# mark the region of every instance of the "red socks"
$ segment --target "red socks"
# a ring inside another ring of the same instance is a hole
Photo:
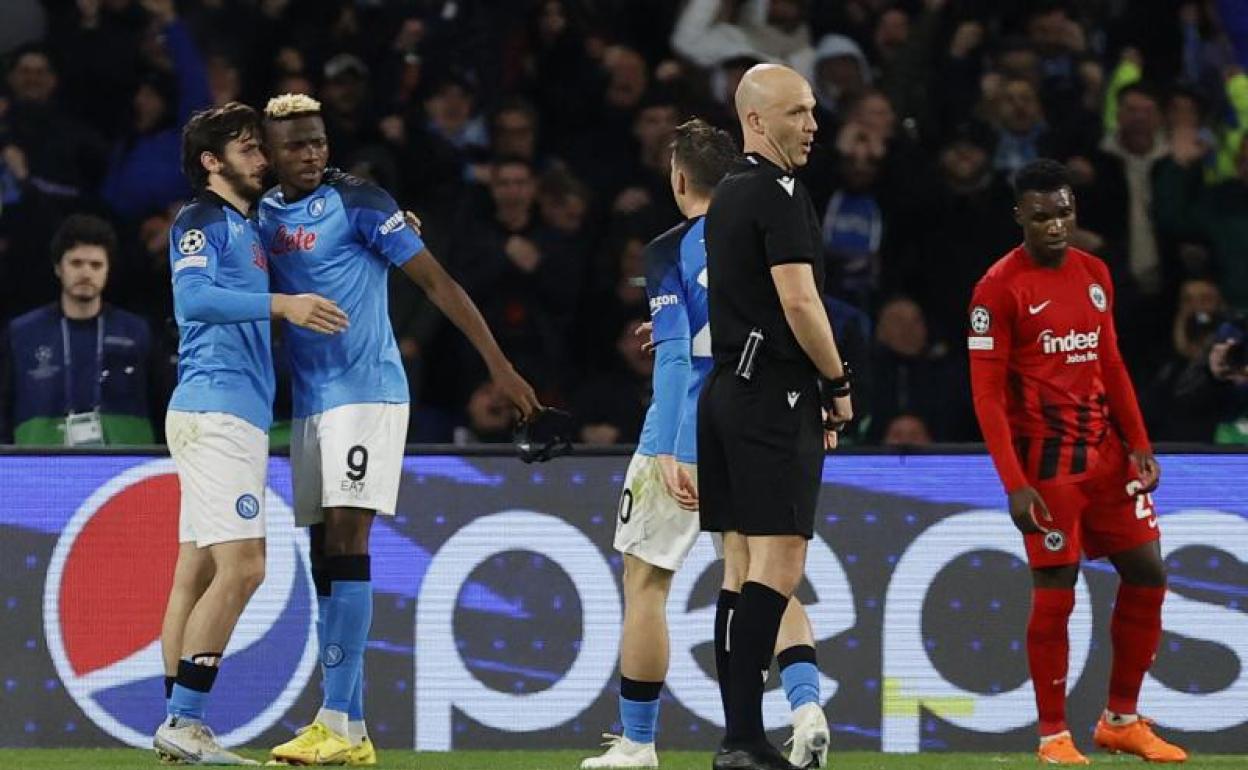
[[[1074,589],[1033,588],[1031,609],[1026,636],[1028,661],[1034,688],[1039,718],[1039,732],[1042,737],[1054,734],[1067,729],[1065,717],[1066,680],[1069,661],[1068,620],[1074,606]]]
[[[1113,655],[1107,710],[1119,714],[1136,714],[1138,696],[1144,675],[1152,664],[1162,633],[1161,610],[1166,591],[1165,587],[1148,587],[1122,583],[1119,587],[1111,621],[1111,635]]]

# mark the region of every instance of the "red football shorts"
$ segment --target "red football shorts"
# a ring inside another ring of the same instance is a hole
[[[1059,566],[1078,563],[1081,550],[1090,560],[1122,552],[1159,538],[1158,520],[1151,496],[1137,491],[1140,487],[1138,474],[1119,438],[1110,433],[1095,453],[1099,456],[1096,468],[1084,479],[1073,483],[1033,482],[1034,487],[1045,502],[1053,519],[1047,522],[1037,513],[1037,522],[1049,532],[1025,535],[1025,543],[1030,566],[1034,568]]]

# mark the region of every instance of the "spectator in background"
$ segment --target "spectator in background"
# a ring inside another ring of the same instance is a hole
[[[361,59],[350,53],[340,53],[329,59],[324,66],[320,95],[323,105],[327,136],[334,153],[333,163],[345,169],[350,168],[365,147],[378,141],[379,137],[369,101],[369,69]]]
[[[493,382],[487,379],[479,384],[470,394],[465,412],[467,420],[466,424],[455,428],[453,434],[453,443],[460,445],[478,443],[509,443],[513,437],[513,416],[514,410],[511,404]]]
[[[885,446],[896,447],[908,447],[926,446],[932,444],[932,436],[923,418],[913,414],[899,414],[891,420],[884,430],[882,442]]]
[[[820,40],[813,57],[813,77],[811,81],[817,102],[817,121],[825,135],[832,132],[843,119],[842,111],[845,103],[871,84],[873,77],[871,68],[859,45],[850,38],[842,35],[830,34]]]
[[[105,150],[102,140],[97,133],[65,112],[58,100],[59,77],[50,52],[41,45],[31,44],[20,49],[12,56],[6,79],[11,99],[6,109],[0,109],[0,147],[13,147],[21,154],[30,185],[41,194],[64,204],[71,204],[90,194],[102,174]]]
[[[782,61],[810,78],[812,57],[810,29],[806,22],[808,4],[802,0],[749,0],[745,3],[720,0],[689,0],[678,18],[671,36],[672,50],[699,66],[710,67],[728,58],[750,52],[767,61]]]
[[[152,408],[163,409],[164,403],[150,392],[149,370],[153,348],[149,327],[141,317],[104,303],[102,298],[117,245],[116,233],[106,221],[85,214],[68,217],[53,238],[51,251],[54,271],[62,287],[59,301],[13,319],[0,343],[3,366],[0,375],[0,441],[29,445],[69,445],[154,444]]]
[[[1017,226],[1013,222],[1013,194],[1003,175],[995,171],[990,162],[995,140],[992,130],[972,122],[960,127],[940,149],[937,159],[937,182],[919,211],[916,282],[902,287],[912,292],[927,312],[933,338],[948,343],[963,344],[967,308],[975,282],[998,257],[1018,242]]]
[[[936,441],[964,441],[970,433],[967,409],[957,395],[965,385],[966,376],[956,361],[948,355],[948,348],[929,345],[926,320],[918,304],[908,297],[896,297],[883,304],[876,323],[876,341],[871,360],[872,396],[870,437],[878,441],[896,417],[903,414],[912,414],[922,418]]]
[[[544,400],[560,392],[567,370],[566,326],[575,306],[575,289],[579,284],[580,265],[575,255],[561,249],[543,250],[542,223],[537,210],[537,179],[528,162],[518,158],[502,158],[494,162],[490,185],[493,213],[470,222],[451,259],[452,269],[475,300],[504,352],[536,387]]]
[[[194,111],[210,106],[212,100],[204,62],[193,41],[189,29],[178,19],[173,0],[142,0],[151,17],[142,46],[149,70],[133,93],[130,105],[133,113],[128,132],[113,150],[101,193],[115,213],[131,223],[189,197],[190,190],[180,168],[180,130]]]
[[[21,47],[10,58],[6,74],[9,97],[0,94],[0,320],[52,299],[57,289],[49,279],[42,257],[60,219],[88,201],[102,176],[106,151],[103,140],[85,124],[65,112],[58,99],[59,77],[50,52],[37,43]]]
[[[574,395],[572,401],[572,412],[579,424],[578,435],[581,442],[597,445],[607,445],[628,442],[630,436],[639,435],[642,423],[651,398],[651,380],[654,362],[652,357],[643,347],[644,340],[637,332],[643,321],[632,319],[620,324],[614,343],[614,355],[606,367],[591,374]]]
[[[1204,398],[1210,384],[1207,367],[1208,353],[1225,311],[1225,302],[1217,286],[1204,278],[1185,281],[1180,290],[1179,307],[1173,322],[1172,347],[1165,361],[1154,377],[1143,389],[1142,408],[1150,426],[1150,433],[1160,440],[1208,442],[1212,440],[1217,423],[1223,418],[1223,409],[1218,399]]]
[[[1188,128],[1176,132],[1173,138],[1173,154],[1159,163],[1154,179],[1153,204],[1159,232],[1180,240],[1192,240],[1208,245],[1219,284],[1231,305],[1248,310],[1248,133],[1242,135],[1237,160],[1237,177],[1212,185],[1207,183],[1201,162],[1205,149],[1196,130]]]
[[[1056,154],[1052,134],[1046,121],[1037,89],[1030,80],[1013,76],[1002,83],[995,105],[994,123],[997,133],[997,140],[993,160],[993,168],[1010,179],[1023,166],[1041,157],[1052,157]]]

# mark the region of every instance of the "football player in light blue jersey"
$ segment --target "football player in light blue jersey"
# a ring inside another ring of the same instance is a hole
[[[182,133],[183,168],[198,195],[177,215],[169,237],[175,313],[180,333],[178,380],[167,411],[166,434],[180,482],[179,551],[161,634],[169,715],[154,737],[154,747],[165,759],[189,764],[256,764],[222,748],[204,722],[204,706],[234,626],[264,574],[266,474],[275,377],[270,350],[270,319],[283,318],[316,334],[329,335],[345,327],[347,318],[335,304],[318,296],[270,294],[266,258],[248,211],[261,192],[267,163],[260,146],[263,125],[259,113],[243,104],[232,103],[194,115]]]
[[[363,720],[363,655],[373,612],[369,536],[374,514],[395,514],[408,420],[408,387],[387,311],[387,273],[392,266],[401,269],[468,338],[484,359],[495,383],[526,419],[540,410],[535,394],[502,353],[473,302],[430,253],[389,194],[375,185],[327,167],[329,149],[319,103],[306,96],[289,94],[271,99],[266,108],[266,140],[279,184],[260,201],[259,225],[276,287],[286,291],[316,291],[334,300],[352,317],[349,330],[327,339],[292,329],[288,342],[294,386],[291,456],[297,523],[311,527],[312,566],[318,593],[318,623],[325,700],[314,721],[295,738],[273,750],[273,759],[298,764],[371,764],[377,760]]]
[[[673,575],[682,565],[700,533],[696,470],[698,401],[705,378],[713,367],[707,298],[707,257],[703,239],[704,219],[714,187],[739,158],[729,135],[696,118],[678,127],[672,146],[671,185],[677,203],[686,220],[646,245],[646,288],[651,312],[651,341],[656,358],[653,380],[653,399],[646,416],[637,450],[628,467],[620,500],[614,547],[623,554],[625,611],[620,646],[620,719],[623,736],[606,735],[606,752],[582,761],[581,768],[657,768],[655,742],[660,696],[669,663],[666,605]],[[829,732],[822,709],[811,627],[802,607],[794,600],[786,612],[777,645],[782,678],[794,717],[793,762],[802,767],[823,760],[818,747],[826,747]],[[716,659],[721,691],[725,688],[726,667],[725,630],[716,628]],[[735,601],[733,577],[726,575],[719,603]],[[741,544],[730,541],[717,547],[739,548]]]

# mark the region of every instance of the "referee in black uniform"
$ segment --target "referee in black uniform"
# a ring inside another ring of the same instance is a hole
[[[804,185],[792,174],[807,161],[816,128],[813,93],[804,78],[786,67],[761,63],[745,73],[736,93],[736,106],[744,136],[745,162],[718,185],[706,217],[709,316],[715,365],[701,393],[698,421],[699,492],[702,529],[724,534],[726,590],[732,578],[741,583],[735,611],[721,603],[717,608],[716,644],[722,688],[726,693],[726,736],[713,764],[716,770],[787,769],[793,766],[766,740],[761,707],[764,683],[783,613],[804,572],[807,543],[812,534],[825,450],[836,447],[836,429],[852,418],[848,378],[837,349],[822,298],[824,271],[819,220]]]

